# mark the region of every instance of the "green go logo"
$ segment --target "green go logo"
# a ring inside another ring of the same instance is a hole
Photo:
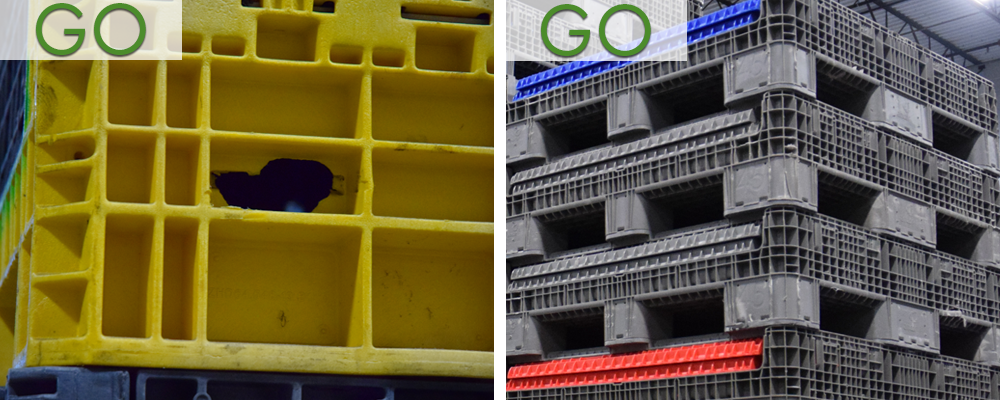
[[[98,14],[94,26],[94,32],[97,43],[106,53],[117,56],[127,56],[137,51],[145,40],[146,30],[145,21],[140,12],[133,6],[122,3],[116,3],[105,8]],[[138,20],[139,34],[135,42],[131,47],[121,50],[113,48],[107,44],[101,34],[100,29],[102,22],[109,13],[118,10],[124,10],[129,12]],[[43,35],[43,27],[45,19],[52,13],[59,10],[65,10],[71,12],[79,19],[83,17],[83,13],[75,6],[65,3],[60,3],[49,6],[41,13],[36,24],[36,36],[42,48],[50,54],[58,56],[66,56],[74,54],[83,44],[86,33],[84,29],[64,29],[64,34],[68,36],[77,35],[77,41],[72,47],[65,49],[56,49],[47,43]]]
[[[640,53],[648,44],[651,34],[651,28],[649,19],[637,6],[622,4],[610,8],[602,17],[599,27],[599,34],[602,44],[607,51],[619,57],[629,57]],[[606,37],[606,26],[610,18],[619,11],[629,11],[637,15],[643,23],[644,33],[642,41],[634,48],[630,50],[620,50],[612,46]],[[586,12],[578,6],[570,4],[565,4],[553,8],[543,17],[541,28],[542,39],[544,44],[552,53],[564,57],[571,57],[579,54],[588,46],[590,35],[590,30],[570,30],[568,35],[583,37],[582,43],[573,50],[563,50],[556,47],[551,43],[547,33],[550,20],[558,13],[564,11],[571,11],[577,14],[583,19],[587,18]]]

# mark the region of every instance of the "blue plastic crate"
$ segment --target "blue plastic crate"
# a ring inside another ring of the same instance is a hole
[[[635,60],[647,58],[653,55],[672,50],[681,45],[689,45],[749,24],[760,17],[761,0],[750,0],[691,21],[687,22],[687,43],[678,43],[674,38],[680,31],[680,26],[667,29],[652,35],[646,49],[640,54],[629,58]],[[623,67],[635,61],[608,61],[615,56],[605,52],[586,59],[565,64],[556,68],[523,78],[517,84],[518,93],[513,100],[522,99],[593,76]],[[629,44],[635,46],[638,40]]]

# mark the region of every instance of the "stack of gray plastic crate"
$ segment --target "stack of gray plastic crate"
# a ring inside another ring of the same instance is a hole
[[[620,383],[509,391],[507,399],[746,399],[750,398],[867,399],[1000,399],[1000,180],[996,94],[991,82],[831,0],[763,0],[760,18],[751,25],[690,45],[688,63],[638,63],[507,104],[507,366],[539,361],[637,351],[736,337],[764,337],[763,366],[753,371]]]

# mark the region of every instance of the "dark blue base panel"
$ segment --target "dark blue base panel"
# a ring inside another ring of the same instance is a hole
[[[8,375],[6,400],[131,400],[321,400],[325,399],[350,400],[484,400],[493,398],[493,380],[476,379],[342,376],[338,375],[261,373],[251,372],[62,367],[12,368]]]

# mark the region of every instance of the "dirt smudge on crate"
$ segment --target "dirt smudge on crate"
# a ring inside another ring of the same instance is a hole
[[[278,318],[280,322],[280,325],[282,328],[286,326],[287,320],[285,313],[283,310],[281,310]]]
[[[232,344],[226,344],[224,348],[226,351],[232,355],[235,355],[244,349],[244,346],[240,345]]]
[[[409,135],[404,139],[408,142],[421,143],[427,143],[428,139],[426,135]]]
[[[50,127],[55,121],[56,117],[53,111],[57,108],[58,100],[55,91],[51,86],[40,84],[38,94],[40,106],[34,109],[41,109],[41,120],[39,125],[42,127]]]

